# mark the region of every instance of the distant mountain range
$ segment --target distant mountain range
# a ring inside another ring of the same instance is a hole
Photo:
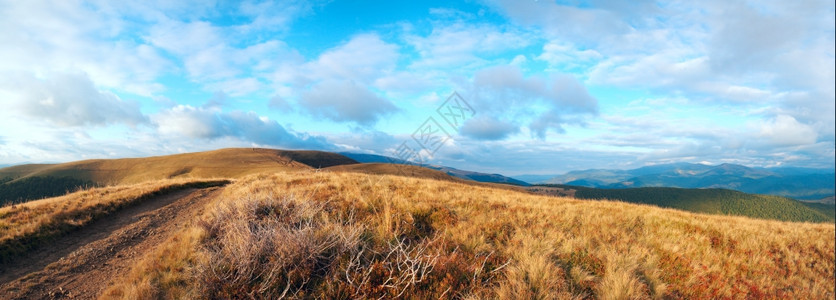
[[[786,197],[767,195],[751,194],[725,189],[703,188],[698,189],[693,188],[647,187],[619,189],[609,189],[582,187],[558,184],[551,184],[526,187],[530,191],[536,193],[557,196],[569,196],[580,199],[613,200],[635,203],[646,204],[700,213],[744,216],[756,218],[803,222],[834,222],[836,218],[836,208],[832,205],[797,201]]]
[[[833,170],[827,169],[799,168],[754,168],[733,164],[710,165],[685,163],[677,163],[650,166],[629,170],[619,170],[597,169],[570,172],[534,183],[561,184],[610,189],[644,187],[714,188],[730,189],[750,193],[782,196],[805,200],[818,200],[833,196],[836,189],[836,178]],[[524,175],[516,178],[532,178]]]
[[[498,174],[493,174],[462,170],[444,166],[436,165],[420,165],[423,167],[440,171],[452,176],[463,179],[481,182],[497,183],[501,183],[525,186],[530,185],[527,182]],[[391,163],[411,165],[416,165],[418,164],[396,158],[380,155],[344,152],[338,152],[342,155],[362,163]]]

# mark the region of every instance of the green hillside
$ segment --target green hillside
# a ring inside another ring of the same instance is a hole
[[[826,213],[826,208],[812,208],[798,201],[789,198],[776,196],[751,194],[725,189],[691,189],[656,187],[651,187],[620,189],[601,189],[560,185],[545,185],[548,186],[575,189],[575,198],[588,199],[602,199],[617,200],[626,202],[648,204],[663,207],[672,208],[701,213],[744,216],[756,218],[789,221],[818,222],[834,222],[834,215]]]
[[[827,216],[832,220],[830,221],[836,220],[836,205],[831,204],[819,203],[814,203],[802,202],[802,204],[810,208]]]
[[[18,203],[30,200],[59,196],[83,188],[95,186],[93,182],[67,177],[57,177],[47,176],[45,177],[30,177],[17,180],[8,177],[0,179],[0,207],[10,203]]]

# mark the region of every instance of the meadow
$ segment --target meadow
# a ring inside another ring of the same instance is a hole
[[[222,195],[209,204],[202,216],[137,261],[130,272],[115,280],[101,298],[275,298],[279,296],[298,298],[454,298],[477,299],[510,298],[563,299],[570,298],[631,299],[685,298],[690,299],[764,299],[768,298],[833,299],[834,293],[834,225],[763,220],[741,217],[698,214],[647,205],[533,195],[512,190],[429,179],[349,173],[300,171],[247,176],[227,186]]]

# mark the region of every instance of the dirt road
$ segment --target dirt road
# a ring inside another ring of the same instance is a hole
[[[59,238],[48,246],[37,249],[5,266],[0,271],[0,299],[51,299],[55,298],[94,299],[107,287],[111,280],[129,271],[132,264],[143,255],[165,240],[167,236],[182,227],[201,211],[207,202],[217,196],[223,188],[214,187],[203,189],[190,189],[177,191],[146,200],[139,204],[126,208],[67,235]]]

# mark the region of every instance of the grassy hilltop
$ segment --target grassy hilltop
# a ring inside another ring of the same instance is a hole
[[[621,202],[589,201],[533,195],[507,190],[426,179],[346,173],[298,172],[252,176],[232,183],[200,219],[138,262],[131,272],[106,291],[105,297],[241,298],[264,294],[330,298],[375,298],[407,295],[418,298],[660,298],[832,298],[834,291],[834,224],[787,223],[738,217],[705,215]]]
[[[335,153],[319,151],[292,151],[256,148],[229,148],[211,151],[140,158],[110,159],[98,159],[56,164],[34,164],[9,167],[0,169],[0,206],[4,204],[61,195],[85,187],[130,184],[166,179],[191,179],[236,178],[252,174],[321,168],[349,164],[358,164],[354,160]]]

